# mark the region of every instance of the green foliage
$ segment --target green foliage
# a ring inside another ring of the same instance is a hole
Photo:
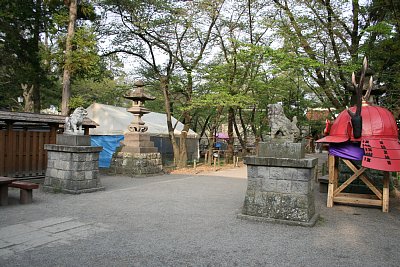
[[[393,33],[394,27],[388,23],[384,21],[380,21],[382,22],[379,22],[374,25],[369,26],[366,30],[367,32],[384,35],[390,35]]]
[[[124,82],[109,79],[105,79],[98,81],[91,79],[80,79],[74,81],[72,85],[72,96],[70,100],[70,108],[75,108],[81,106],[85,108],[92,104],[94,102],[111,105],[118,106],[125,106],[127,101],[123,97],[132,86],[122,84]]]
[[[1,65],[0,72],[0,84],[5,93],[0,99],[0,103],[1,107],[9,108],[13,106],[15,98],[22,95],[21,83],[25,84],[34,85],[33,98],[38,102],[40,86],[41,82],[46,80],[41,62],[39,44],[39,36],[43,31],[44,16],[40,16],[44,11],[38,1],[0,1],[0,61]],[[11,90],[13,93],[7,93]]]
[[[398,119],[400,115],[400,94],[399,90],[400,86],[400,19],[397,15],[400,11],[400,3],[393,1],[374,0],[369,8],[373,19],[373,25],[367,29],[370,33],[369,38],[362,48],[369,59],[370,66],[375,73],[374,80],[377,80],[378,87],[385,89],[385,94],[380,99],[380,104],[385,106],[391,110]]]
[[[85,100],[83,96],[79,95],[80,96],[71,97],[70,99],[69,106],[71,109],[75,109],[79,107],[87,107],[86,101]]]
[[[75,32],[73,43],[74,49],[72,55],[72,66],[71,73],[77,77],[81,78],[98,77],[101,71],[100,57],[98,54],[96,35],[91,28],[83,27],[79,27]]]
[[[64,46],[66,30],[68,19],[68,8],[63,1],[19,1],[0,1],[0,61],[1,65],[0,72],[0,107],[9,108],[19,108],[15,98],[22,95],[21,84],[34,85],[36,90],[35,97],[38,104],[39,94],[43,107],[47,107],[51,104],[58,106],[61,98],[61,90],[60,77],[64,64]],[[100,59],[94,28],[83,23],[79,23],[74,39],[73,68],[74,79],[82,79],[93,78],[100,80],[104,77],[110,78],[117,74],[107,70],[105,62]],[[94,7],[89,1],[80,1],[78,9],[78,19],[96,19]]]

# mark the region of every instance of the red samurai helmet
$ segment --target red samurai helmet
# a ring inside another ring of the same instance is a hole
[[[372,77],[370,79],[366,95],[362,97],[363,82],[368,65],[365,57],[359,85],[356,84],[354,72],[352,76],[352,81],[357,93],[357,104],[349,109],[342,111],[332,124],[329,135],[316,141],[318,142],[335,143],[356,142],[360,142],[360,146],[364,151],[364,155],[362,161],[362,166],[373,169],[388,171],[400,171],[400,146],[398,138],[398,128],[393,115],[390,111],[382,107],[373,105],[367,102],[373,86]]]

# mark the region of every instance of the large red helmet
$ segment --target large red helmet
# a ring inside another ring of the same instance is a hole
[[[362,138],[354,138],[352,129],[351,118],[347,111],[347,110],[342,111],[335,120],[330,130],[329,135],[317,141],[317,142],[338,143],[349,141],[357,141],[359,142],[367,138],[370,139],[374,139],[378,138],[381,139],[398,140],[398,130],[396,122],[391,112],[385,108],[378,106],[374,106],[364,101],[361,112],[362,122]],[[357,107],[351,107],[350,110],[354,112]]]
[[[379,106],[374,106],[363,100],[361,107],[362,128],[361,133],[361,137],[357,138],[354,137],[353,128],[351,117],[351,113],[355,114],[357,107],[355,106],[350,108],[350,112],[343,110],[335,120],[331,128],[329,135],[321,139],[316,142],[336,143],[353,142],[360,142],[360,147],[364,149],[364,155],[362,161],[362,166],[368,168],[386,171],[400,171],[400,146],[398,138],[398,128],[393,114],[388,110]]]

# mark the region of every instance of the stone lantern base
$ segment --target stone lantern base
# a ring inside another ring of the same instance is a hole
[[[125,134],[121,152],[114,153],[110,169],[116,174],[121,174],[133,177],[142,176],[150,176],[164,173],[163,170],[161,155],[150,139],[150,137],[147,133],[133,132]]]

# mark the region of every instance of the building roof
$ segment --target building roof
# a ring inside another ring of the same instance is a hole
[[[66,116],[58,115],[42,114],[36,113],[20,112],[0,111],[0,122],[11,123],[17,122],[24,123],[36,123],[57,124],[64,124]],[[83,124],[86,127],[90,128],[94,128],[98,125],[96,123],[88,118],[85,118]]]

